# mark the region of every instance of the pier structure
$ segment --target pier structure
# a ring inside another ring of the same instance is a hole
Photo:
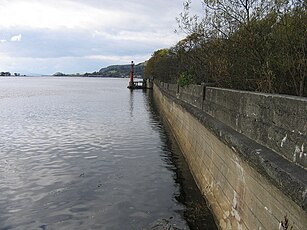
[[[140,81],[134,81],[134,63],[135,62],[131,61],[131,69],[130,74],[128,87],[126,88],[133,89],[144,89],[148,88],[149,89],[153,87],[152,81],[150,79],[144,80],[144,79]]]
[[[134,63],[135,62],[131,61],[131,68],[129,82],[128,88],[133,88],[135,86],[133,78],[134,74]]]

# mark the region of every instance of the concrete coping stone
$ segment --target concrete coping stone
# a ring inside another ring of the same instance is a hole
[[[231,89],[223,88],[214,87],[208,86],[207,89],[218,89],[223,91],[234,92],[244,94],[246,94],[260,96],[274,98],[284,98],[292,100],[300,101],[305,102],[307,102],[307,98],[306,97],[302,97],[290,95],[278,94],[271,94],[267,93],[255,92],[240,90]]]
[[[264,176],[288,197],[301,207],[307,213],[307,183],[306,170],[299,166],[287,160],[274,151],[258,143],[233,129],[210,115],[188,103],[181,100],[175,97],[160,87],[156,85],[163,94],[181,106],[207,128],[220,140],[233,150],[245,161],[253,168]]]

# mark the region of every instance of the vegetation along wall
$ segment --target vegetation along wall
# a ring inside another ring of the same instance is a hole
[[[172,47],[155,51],[146,64],[144,74],[146,78],[154,77],[164,82],[173,83],[178,83],[182,85],[190,84],[211,83],[218,87],[261,92],[266,93],[275,93],[307,97],[307,64],[306,60],[307,50],[307,0],[297,0],[291,1],[277,0],[201,0],[204,9],[194,14],[190,7],[198,0],[185,0],[184,9],[177,19],[180,32],[184,32],[187,36]]]
[[[306,151],[304,147],[306,141],[307,127],[306,128],[307,100],[298,97],[278,96],[215,88],[202,85],[191,85],[187,87],[180,87],[176,84],[168,84],[160,82],[154,85],[154,95],[162,113],[168,122],[184,154],[193,175],[200,189],[210,204],[221,229],[286,229],[285,219],[288,219],[288,229],[307,229],[307,202]]]

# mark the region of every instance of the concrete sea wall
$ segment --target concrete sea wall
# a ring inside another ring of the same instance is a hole
[[[294,98],[282,97],[280,101],[290,99],[286,104],[278,103],[268,95],[264,95],[202,86],[189,86],[189,88],[181,88],[176,85],[160,83],[154,85],[154,94],[162,113],[168,122],[184,154],[193,175],[200,189],[209,202],[218,223],[221,229],[279,229],[280,222],[287,216],[290,225],[295,229],[307,229],[307,179],[304,159],[306,158],[304,150],[301,146],[306,136],[306,116],[303,111],[306,107],[306,101],[299,99],[297,105],[293,102]],[[289,146],[293,143],[301,148],[299,153],[296,149],[296,160],[293,156],[293,149]],[[297,110],[288,112],[285,106],[291,109],[297,106]],[[260,137],[262,132],[268,137],[266,141]],[[269,110],[273,107],[281,111],[275,113]],[[261,96],[268,98],[268,102],[262,101]],[[281,115],[286,111],[286,119]],[[258,126],[257,122],[262,122],[263,126]],[[275,128],[267,128],[273,124]],[[277,126],[282,126],[280,131]],[[291,153],[285,150],[287,148]],[[252,130],[256,127],[256,131]]]

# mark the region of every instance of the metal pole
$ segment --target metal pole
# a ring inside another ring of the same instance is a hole
[[[129,87],[133,87],[134,85],[133,77],[134,73],[134,64],[132,60],[131,62],[131,67],[130,76]]]

